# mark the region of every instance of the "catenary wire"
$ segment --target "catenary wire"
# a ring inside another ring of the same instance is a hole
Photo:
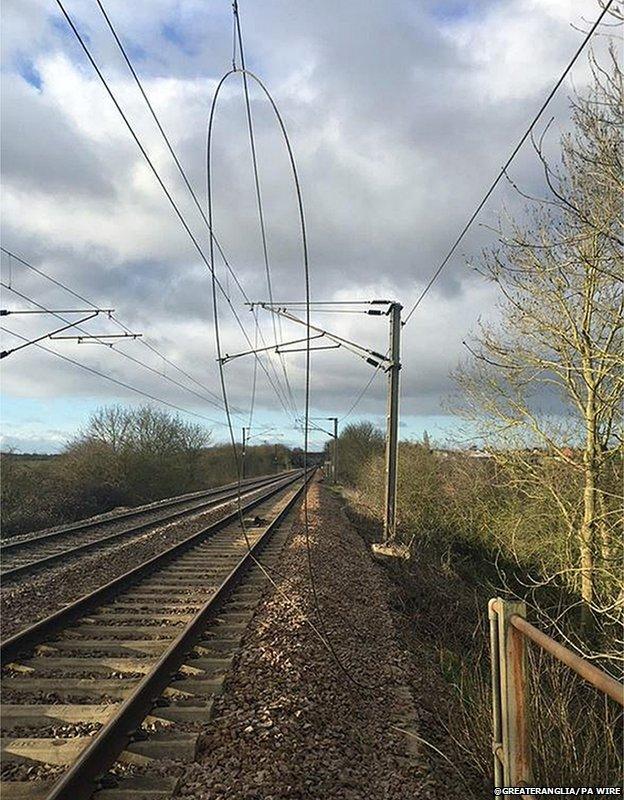
[[[55,0],[70,28],[117,110],[153,174],[200,257],[211,274],[214,272],[214,265],[208,261],[203,250],[170,192],[167,188],[146,150],[128,119],[87,45],[61,0]],[[246,340],[251,348],[251,341],[230,298],[219,280],[215,274],[215,283],[226,300],[235,319]],[[287,414],[291,413],[261,360],[258,361],[265,374]],[[210,230],[210,242],[214,243],[215,239],[214,234]],[[239,286],[238,278],[235,278]]]
[[[281,130],[290,161],[296,193],[300,224],[303,256],[306,308],[305,322],[307,330],[307,343],[305,359],[304,417],[304,475],[307,475],[308,463],[310,404],[310,291],[309,258],[302,193],[293,152],[285,126],[274,100],[262,81],[252,72],[245,70],[246,74],[262,89],[273,110]],[[381,685],[367,685],[355,678],[343,663],[327,634],[318,596],[310,546],[308,493],[307,488],[304,492],[303,509],[307,561],[314,606],[319,623],[318,628],[304,614],[304,619],[317,634],[344,676],[357,688],[367,690],[380,688]],[[207,145],[207,191],[209,222],[211,223],[212,206],[209,160],[212,123],[219,91],[227,79],[238,70],[231,70],[224,75],[215,90],[209,119]],[[213,281],[212,293],[213,301],[213,317],[215,324],[215,337],[221,373],[221,381],[224,404],[227,412],[227,391],[220,353],[220,337],[216,286]],[[240,524],[249,550],[250,544],[245,527],[240,499],[240,483],[241,479],[240,464],[231,421],[228,415],[230,427],[230,436],[239,483],[238,506]],[[292,602],[272,578],[270,574],[258,560],[253,559],[272,583],[288,601]]]
[[[251,155],[253,176],[262,246],[263,259],[268,293],[271,303],[273,302],[273,295],[265,218],[259,174],[257,152],[246,68],[242,29],[237,0],[233,0],[232,6],[240,58],[242,80]],[[278,357],[281,365],[289,400],[296,415],[297,408],[289,378],[284,356],[278,352]],[[283,333],[281,319],[273,314],[271,319],[275,343],[277,347],[278,339],[283,342]]]
[[[411,308],[402,325],[406,325],[445,267],[448,263],[467,232],[505,174],[516,156],[567,76],[612,4],[613,0],[608,0],[594,23],[575,52],[571,59],[549,93],[531,122],[516,145],[505,163],[462,229],[444,258],[434,272],[423,290]]]
[[[208,222],[205,212],[168,136],[165,131],[155,110],[124,46],[101,0],[96,0],[98,6],[122,56],[138,88],[157,127],[184,183],[190,194],[194,204],[208,230],[209,236],[213,238],[217,249],[227,269],[226,278],[228,274],[232,276],[237,287],[247,302],[248,298],[221,245]],[[272,369],[275,380],[279,385],[280,379],[269,356],[268,362]],[[258,325],[257,313],[254,313],[255,326]],[[288,396],[288,387],[283,396]],[[292,410],[296,415],[296,408]],[[230,292],[226,289],[226,295]],[[260,334],[263,339],[261,330]],[[212,263],[214,267],[214,259]]]

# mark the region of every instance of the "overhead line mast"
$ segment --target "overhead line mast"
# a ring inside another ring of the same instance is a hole
[[[388,376],[387,411],[386,456],[386,483],[384,529],[384,542],[389,543],[394,543],[396,539],[397,473],[398,475],[398,431],[400,388],[399,384],[401,367],[400,356],[401,332],[401,316],[402,306],[396,302],[391,304],[388,312],[390,320],[390,329],[389,333],[390,343],[391,362],[387,370]]]
[[[363,359],[376,370],[384,369],[388,376],[386,431],[385,476],[384,546],[387,552],[393,552],[396,548],[396,528],[398,456],[399,445],[398,434],[400,394],[401,312],[403,307],[399,302],[384,300],[371,301],[334,301],[338,304],[381,306],[386,308],[369,308],[364,312],[372,316],[389,316],[389,349],[385,355],[365,347],[344,337],[308,323],[288,311],[288,305],[302,305],[301,300],[285,304],[266,302],[249,303],[252,308],[258,306],[299,324],[305,325],[308,329],[317,333],[317,339],[324,336]],[[252,353],[253,351],[226,356],[225,361]],[[337,418],[330,418],[335,420],[335,440],[337,443]],[[329,305],[331,301],[326,302],[316,301],[317,305]],[[332,474],[335,482],[335,459]]]

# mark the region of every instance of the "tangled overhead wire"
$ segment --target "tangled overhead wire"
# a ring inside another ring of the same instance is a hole
[[[297,202],[302,253],[305,305],[305,325],[306,329],[303,432],[304,481],[308,474],[308,451],[309,447],[311,363],[310,332],[310,278],[309,255],[304,207],[301,186],[291,143],[282,117],[272,96],[260,78],[245,67],[237,68],[234,60],[233,68],[223,75],[216,87],[211,106],[208,123],[206,149],[206,197],[208,225],[213,230],[212,172],[211,168],[213,129],[218,99],[222,88],[232,75],[241,74],[244,82],[250,137],[254,135],[248,95],[248,79],[258,86],[269,103],[279,126],[289,159]],[[352,685],[361,690],[381,689],[381,685],[368,685],[355,678],[341,660],[327,634],[317,590],[311,548],[308,491],[306,487],[303,496],[303,520],[306,548],[307,565],[315,613],[318,620],[318,626],[301,610],[275,581],[266,567],[252,554],[253,560],[276,589],[299,613],[328,651],[342,673]],[[219,321],[218,297],[214,266],[214,242],[211,236],[210,245],[210,260],[213,265],[212,276],[212,295],[215,341],[217,353],[223,402],[229,427],[230,439],[239,489],[237,502],[239,521],[248,550],[252,550],[243,515],[241,493],[242,469],[229,410],[230,405],[225,377]],[[239,19],[237,28],[241,60],[243,51]],[[254,174],[257,182],[257,160],[254,154]],[[235,1],[233,5],[234,15],[238,17],[238,5]],[[263,230],[263,250],[266,244],[266,230]],[[258,181],[256,185],[258,199],[261,198]],[[263,215],[260,224],[264,228]]]

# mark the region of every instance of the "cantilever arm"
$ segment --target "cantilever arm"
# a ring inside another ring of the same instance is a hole
[[[54,334],[57,334],[63,331],[81,324],[94,318],[99,315],[100,311],[96,310],[84,318],[83,318],[74,322],[71,322],[51,332],[46,333],[32,340],[30,340],[9,350],[0,351],[0,359],[4,358],[13,353],[36,343],[48,338],[54,338]]]
[[[259,306],[294,322],[301,324],[338,343],[358,356],[374,367],[379,367],[384,363],[391,367],[391,359],[387,356],[367,348],[336,334],[332,333],[317,326],[310,324],[290,313],[283,308],[275,308],[266,303],[258,303]]]
[[[261,348],[253,349],[230,355],[226,353],[221,359],[216,359],[223,364],[231,360],[247,355],[255,354],[263,352],[271,351],[279,353],[279,348],[283,347],[287,345],[296,344],[308,341],[307,337],[305,338],[297,339]],[[325,334],[321,333],[320,335],[309,337],[311,340],[321,338]],[[286,353],[290,351],[282,351]]]

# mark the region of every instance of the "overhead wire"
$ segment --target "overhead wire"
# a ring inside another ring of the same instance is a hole
[[[117,354],[153,373],[161,378],[204,401],[212,405],[221,411],[224,410],[219,400],[215,400],[202,394],[178,381],[172,377],[164,374],[154,367],[138,359],[125,351],[117,349],[113,343],[103,341],[102,337],[95,336],[91,334],[78,324],[74,324],[73,327],[87,334],[94,340],[107,347]],[[27,295],[12,287],[0,281],[0,285],[22,299],[36,306],[47,313],[66,323],[71,323],[68,319],[58,312],[50,309]],[[125,325],[120,325],[128,332],[132,332]],[[84,301],[89,303],[94,308],[98,307],[88,301]]]
[[[227,269],[226,282],[229,274],[233,278],[237,287],[247,302],[249,298],[231,265],[220,243],[207,219],[206,214],[171,142],[149,98],[141,80],[119,35],[101,0],[96,0],[98,6],[124,60],[142,96],[184,183],[192,198],[194,204],[208,230],[209,236],[214,239],[214,243]],[[279,378],[277,373],[273,367],[274,376],[279,384]],[[255,326],[258,327],[257,314],[254,313]],[[235,50],[233,50],[233,66],[235,66]],[[229,295],[229,287],[226,286],[225,294]],[[273,368],[272,362],[269,357],[268,362]],[[211,262],[214,268],[214,261]]]
[[[411,308],[402,325],[407,324],[415,311],[418,307],[450,260],[462,240],[501,180],[506,174],[509,167],[553,98],[589,41],[612,4],[613,0],[607,0],[600,14],[588,32],[540,107],[530,124],[523,134],[483,197],[454,241],[451,247],[432,275],[421,293]]]
[[[170,192],[166,186],[154,164],[108,83],[85,41],[65,7],[62,0],[55,1],[80,46],[97,75],[153,174],[200,257],[211,274],[214,270],[214,264],[208,261],[202,248]],[[236,321],[247,342],[251,346],[251,341],[228,294],[215,274],[215,282],[221,293],[225,298]],[[282,398],[262,361],[259,362],[269,381],[285,410],[290,414]],[[209,227],[210,241],[220,247],[212,231]],[[240,283],[232,269],[232,275],[240,288]]]
[[[316,301],[310,301],[310,306],[324,305],[389,305],[390,301],[381,300],[377,301],[363,300],[335,301],[318,300]],[[273,301],[271,304],[266,301],[261,301],[260,305],[291,306],[306,306],[305,301]]]
[[[0,250],[16,261],[70,294],[94,308],[98,307],[94,302],[65,284],[13,252],[0,245]],[[220,397],[208,387],[170,358],[163,353],[146,339],[145,334],[138,341],[145,347],[182,375],[220,403]],[[108,318],[121,329],[128,333],[132,332],[131,328],[112,313]]]
[[[377,375],[382,368],[380,364],[374,370],[371,376],[357,396],[355,400],[351,405],[346,413],[339,420],[342,424],[353,412],[367,393]]]
[[[454,254],[457,248],[494,191],[497,185],[506,174],[511,164],[548,106],[606,14],[612,4],[613,0],[608,0],[598,17],[571,58],[560,77],[556,82],[531,122],[496,177],[456,238],[443,259],[434,271],[429,280],[408,313],[402,324],[403,326],[407,324],[430,290]],[[378,367],[359,393],[347,412],[341,417],[341,421],[347,419],[359,404],[371,386],[379,370]]]
[[[315,308],[313,313],[319,313],[344,314],[348,314],[367,315],[367,311],[362,311],[350,309],[323,309]]]
[[[262,89],[273,110],[280,127],[290,162],[296,194],[302,245],[306,304],[305,322],[307,333],[306,341],[304,395],[304,445],[303,449],[304,481],[307,477],[308,461],[310,409],[310,334],[311,326],[309,258],[302,192],[293,151],[284,123],[272,96],[260,78],[250,71],[244,71]],[[380,687],[365,684],[356,679],[342,661],[327,634],[317,591],[311,552],[308,491],[306,486],[303,497],[303,509],[307,562],[314,607],[319,623],[318,627],[303,613],[303,619],[317,635],[332,657],[343,675],[356,687],[368,690]],[[209,224],[212,224],[212,194],[210,161],[212,129],[216,105],[219,93],[226,80],[240,70],[231,69],[223,76],[216,88],[209,117],[207,141],[207,196]],[[213,281],[212,289],[215,335],[224,404],[227,410],[227,391],[222,361],[216,286]],[[230,439],[235,460],[239,486],[238,497],[239,521],[249,552],[251,548],[242,513],[241,494],[241,470],[233,429],[230,420]],[[273,579],[269,571],[252,555],[254,561],[274,586],[298,612],[302,613],[283,590]]]
[[[254,415],[256,394],[257,382],[257,362],[254,358],[253,370],[251,398],[248,422],[248,427],[251,428],[253,424],[253,419]],[[256,320],[256,325],[254,341],[254,348],[257,349],[258,345],[258,325]]]
[[[273,294],[265,219],[260,182],[257,153],[246,68],[242,29],[237,0],[233,0],[232,8],[235,23],[240,61],[248,131],[252,163],[252,167],[261,238],[263,257],[267,287],[271,304],[273,301]],[[297,413],[297,409],[285,362],[284,356],[278,352],[278,356],[282,369],[289,399],[295,413]],[[283,340],[283,331],[280,317],[276,320],[274,314],[271,319],[275,343],[277,347],[279,333],[280,341]],[[234,69],[236,64],[234,57]]]
[[[214,301],[216,301],[217,287],[226,300],[250,347],[251,342],[229,297],[216,275],[214,264],[214,248],[217,243],[213,231],[210,227],[210,245],[212,258],[209,262],[200,245],[159,174],[102,73],[85,42],[61,0],[56,0],[57,4],[84,52],[118,111],[183,227],[201,258],[209,270]],[[291,146],[282,120],[274,101],[260,80],[246,69],[246,74],[253,78],[265,92],[276,115],[285,140],[293,172],[302,229],[305,271],[306,293],[306,320],[308,327],[310,322],[309,291],[309,267],[301,191]],[[304,461],[304,468],[307,469],[308,430],[310,385],[309,334],[306,355]],[[67,361],[135,391],[136,389],[66,357],[42,347],[45,350]],[[319,633],[325,644],[342,670],[354,684],[358,683],[341,662],[331,643]],[[304,512],[307,548],[310,557],[309,538],[309,516],[306,490],[304,494]],[[227,393],[223,382],[222,388],[233,446],[235,450],[229,403],[226,402]],[[322,626],[324,626],[314,583],[315,606]],[[219,341],[218,315],[214,315],[215,335]],[[270,381],[270,377],[262,361],[257,359]],[[309,564],[311,581],[315,582],[310,559]],[[308,621],[312,628],[318,631],[310,620]],[[149,395],[139,390],[145,397]],[[163,401],[168,405],[173,406],[173,404]]]
[[[369,357],[375,359],[374,364],[377,365],[377,360],[388,361],[388,354],[384,355],[358,344],[358,343],[309,323],[308,325],[309,329],[320,333],[329,339],[338,342],[339,344],[370,363]],[[283,308],[272,309],[268,306],[265,308],[275,314],[280,314],[290,320],[302,324],[306,323]]]
[[[211,418],[201,413],[190,410],[176,404],[133,386],[112,376],[102,372],[88,365],[84,364],[35,342],[34,346],[71,364],[133,392],[151,400],[188,415],[196,417],[211,423],[212,424],[224,425],[225,423]],[[23,341],[28,341],[28,338],[1,325],[0,330],[1,330]]]
[[[10,349],[1,350],[0,358],[3,359],[16,352],[46,339],[67,338],[67,335],[61,336],[64,332],[78,326],[80,324],[91,320],[95,318],[99,315],[99,311],[88,311],[85,318],[82,312],[73,312],[76,313],[81,313],[81,319],[73,321],[67,320],[65,325],[60,328],[55,328],[28,340],[21,344]],[[29,311],[20,312],[16,311],[10,313],[41,313]],[[65,313],[73,313],[70,311]]]

